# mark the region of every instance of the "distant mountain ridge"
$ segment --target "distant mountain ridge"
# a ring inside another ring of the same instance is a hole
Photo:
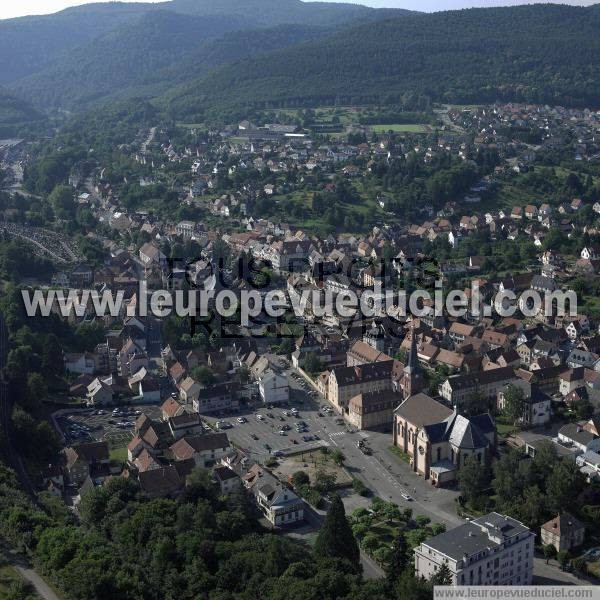
[[[415,14],[344,29],[328,37],[222,67],[209,75],[171,91],[164,99],[164,104],[173,114],[194,113],[216,105],[230,105],[264,107],[317,105],[321,103],[394,101],[406,94],[424,95],[438,101],[457,102],[492,102],[499,99],[600,106],[600,12],[597,5],[587,8],[548,4],[500,8],[474,9],[428,14]]]

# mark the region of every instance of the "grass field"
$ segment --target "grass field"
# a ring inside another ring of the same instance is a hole
[[[118,446],[110,449],[109,456],[110,459],[119,462],[127,462],[127,445],[124,446]]]
[[[426,133],[431,129],[427,126],[422,124],[389,124],[387,125],[371,125],[370,127],[373,132],[378,133],[387,133],[388,131],[392,131],[398,133]]]

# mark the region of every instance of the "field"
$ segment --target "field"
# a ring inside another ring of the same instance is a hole
[[[110,459],[117,462],[127,462],[127,446],[116,446],[118,447],[111,448],[109,454]]]
[[[373,132],[378,133],[386,133],[390,131],[398,133],[413,133],[418,134],[422,133],[426,133],[431,130],[428,126],[421,124],[390,124],[388,125],[371,125],[370,128]]]

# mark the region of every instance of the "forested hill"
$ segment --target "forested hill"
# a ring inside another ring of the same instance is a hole
[[[425,94],[438,101],[459,102],[485,102],[499,99],[595,106],[600,105],[600,9],[596,6],[583,8],[555,5],[532,5],[506,8],[475,9],[429,14],[417,14],[367,24],[342,31],[327,38],[243,61],[222,68],[205,78],[197,80],[170,93],[163,104],[173,113],[180,116],[198,114],[208,107],[223,105],[267,105],[271,106],[312,105],[336,101],[355,102],[390,100],[407,92]]]
[[[152,11],[130,23],[121,26],[65,54],[42,70],[13,84],[11,88],[24,97],[35,99],[36,105],[50,107],[75,107],[111,94],[166,67],[179,64],[209,41],[227,32],[243,28],[245,23],[241,17],[227,16],[193,16],[165,11]]]
[[[37,121],[42,120],[42,115],[29,104],[21,99],[15,97],[4,89],[0,88],[0,138],[14,136],[20,125]]]
[[[93,3],[67,9],[51,15],[33,16],[0,20],[0,85],[6,85],[36,73],[40,73],[49,66],[56,67],[59,62],[64,70],[69,68],[69,53],[87,47],[110,32],[118,33],[120,26],[127,25],[133,37],[144,33],[142,16],[153,13],[174,13],[208,19],[227,18],[241,29],[249,30],[259,27],[273,27],[284,24],[291,25],[339,26],[351,22],[360,22],[410,12],[399,10],[375,9],[352,4],[311,2],[307,3],[299,0],[174,0],[159,3],[127,2]],[[165,43],[177,46],[182,43],[167,31]]]
[[[266,26],[290,24],[316,25],[320,26],[337,25],[355,20],[364,20],[374,18],[379,18],[383,14],[407,14],[411,11],[399,9],[375,9],[357,4],[334,2],[306,2],[299,0],[173,0],[162,5],[166,8],[183,13],[201,15],[231,15],[242,16],[251,22]]]

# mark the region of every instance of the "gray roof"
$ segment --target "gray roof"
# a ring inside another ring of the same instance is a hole
[[[452,425],[452,429],[449,438],[450,443],[456,447],[466,449],[475,449],[484,448],[489,445],[489,441],[477,426],[470,420],[461,415],[457,415]]]
[[[423,544],[457,561],[469,556],[492,549],[501,547],[503,541],[529,531],[524,525],[512,518],[493,512],[427,540]]]

